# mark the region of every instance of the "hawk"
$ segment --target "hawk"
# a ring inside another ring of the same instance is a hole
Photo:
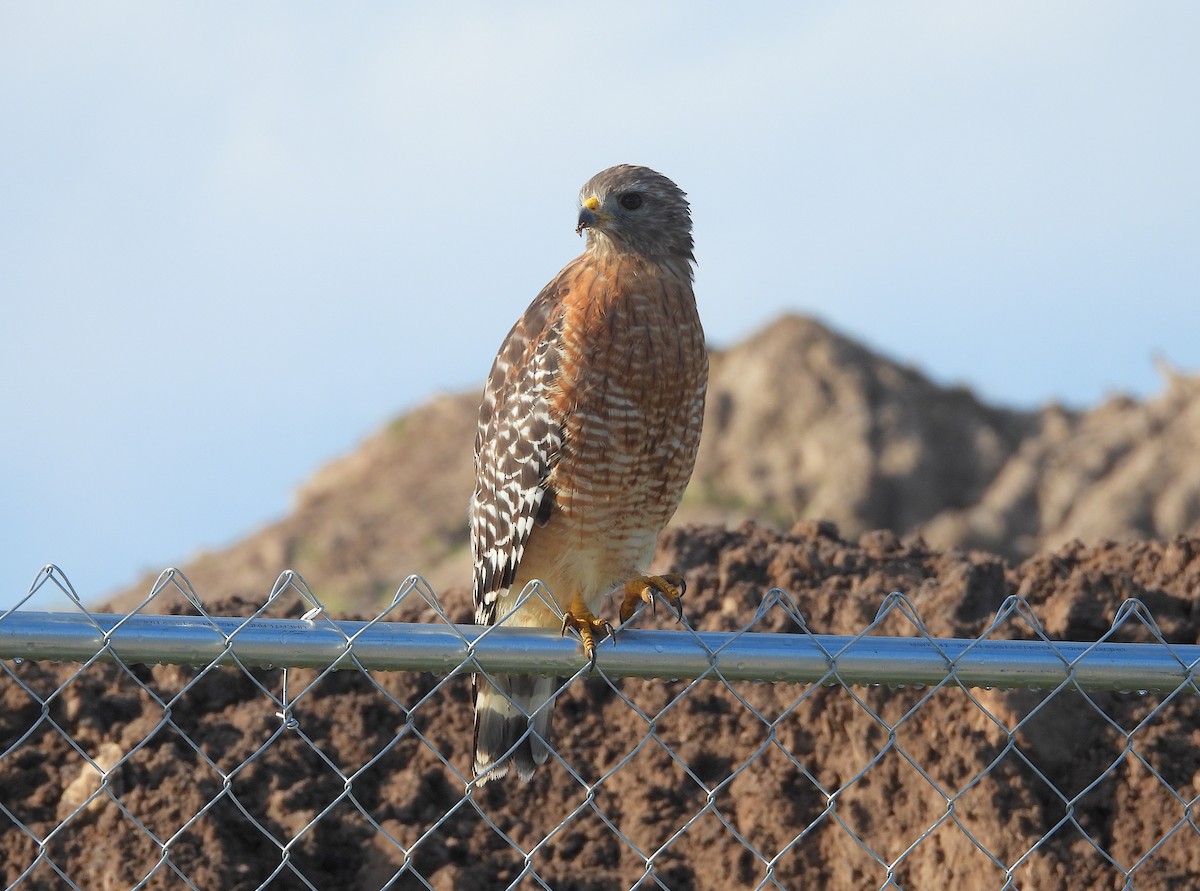
[[[700,439],[708,369],[707,351],[692,289],[694,255],[689,205],[684,192],[665,176],[642,166],[618,165],[596,174],[581,190],[577,234],[587,233],[585,250],[544,287],[507,335],[493,364],[482,396],[475,447],[476,486],[470,508],[476,622],[492,626],[512,611],[524,587],[534,579],[544,582],[558,609],[532,596],[504,620],[507,625],[576,630],[593,665],[597,640],[613,629],[597,616],[606,595],[622,589],[621,622],[658,591],[678,609],[684,586],[680,576],[647,576],[658,534],[673,515],[691,475]],[[475,677],[474,770],[481,783],[507,774],[510,764],[524,781],[547,759],[553,701],[559,682],[556,678],[501,674]]]

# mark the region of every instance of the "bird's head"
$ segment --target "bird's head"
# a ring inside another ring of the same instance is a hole
[[[617,165],[594,175],[581,189],[577,234],[588,230],[588,249],[630,251],[652,260],[672,258],[694,261],[690,212],[685,193],[668,178],[648,168],[632,165]]]

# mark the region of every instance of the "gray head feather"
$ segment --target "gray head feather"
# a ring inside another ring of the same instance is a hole
[[[588,249],[631,251],[652,259],[676,258],[694,262],[691,216],[685,193],[670,179],[646,167],[624,164],[609,168],[593,176],[582,188],[578,231],[588,230]]]

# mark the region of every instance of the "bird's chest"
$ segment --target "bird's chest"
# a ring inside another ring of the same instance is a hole
[[[568,317],[561,355],[562,381],[558,397],[563,434],[562,452],[554,476],[561,509],[568,513],[584,512],[627,511],[664,495],[672,513],[692,467],[696,443],[689,432],[702,405],[706,358],[693,302],[656,299],[657,294],[633,292],[611,302],[580,307],[574,320]]]

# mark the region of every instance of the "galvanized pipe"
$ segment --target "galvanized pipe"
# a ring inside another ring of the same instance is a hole
[[[1170,691],[1197,678],[1200,645],[1137,644],[868,637],[750,632],[722,633],[630,629],[619,631],[616,645],[606,640],[597,649],[599,667],[611,677],[694,678],[715,668],[725,679],[794,683],[841,683],[857,685],[934,685],[951,672],[968,687],[1048,689],[1071,677],[1084,690]],[[429,671],[441,674],[471,671],[572,675],[586,664],[577,641],[550,631],[469,625],[344,622],[268,619],[214,618],[17,611],[0,616],[0,658],[82,662],[95,656],[111,662],[114,654],[126,663],[206,665],[239,661],[250,667],[356,667],[377,670]]]

